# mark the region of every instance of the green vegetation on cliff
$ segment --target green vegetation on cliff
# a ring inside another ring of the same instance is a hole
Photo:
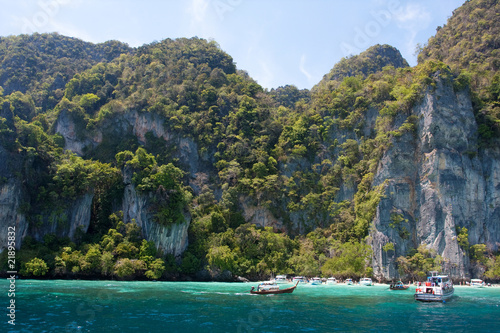
[[[474,100],[474,105],[482,139],[486,143],[491,143],[491,139],[500,137],[500,75],[498,71],[500,67],[500,21],[498,17],[500,13],[500,4],[495,0],[476,0],[464,2],[464,5],[455,10],[445,26],[437,28],[437,32],[422,49],[418,57],[420,63],[429,59],[435,59],[443,62],[450,66],[455,73],[460,74],[459,79],[470,85]]]
[[[216,43],[197,38],[168,39],[133,49],[116,41],[96,45],[50,33],[0,38],[0,155],[10,162],[0,165],[4,172],[0,184],[21,183],[23,201],[18,208],[28,217],[29,229],[18,257],[24,275],[141,278],[214,277],[225,271],[257,279],[278,273],[359,277],[372,274],[370,235],[379,204],[386,195],[387,182],[376,177],[383,156],[400,137],[416,135],[419,118],[410,112],[426,93],[443,82],[459,91],[471,89],[483,144],[496,137],[500,86],[497,64],[495,24],[490,12],[498,7],[494,1],[468,1],[430,41],[419,56],[419,65],[411,69],[395,48],[378,45],[357,56],[343,59],[311,92],[287,86],[267,91],[236,66],[231,58]],[[157,250],[154,244],[143,239],[141,228],[119,215],[124,188],[129,185],[149,200],[154,221],[168,228],[190,219],[188,248],[180,258]],[[400,274],[418,278],[429,269],[439,267],[444,259],[414,241],[413,247],[397,259]],[[70,223],[68,213],[74,204],[86,196],[92,203],[88,232],[77,231],[71,240],[43,232],[48,229],[61,234]],[[488,270],[487,277],[497,277],[498,261],[479,244],[470,245],[463,231],[460,245],[474,263]],[[413,241],[415,231],[404,217],[395,214],[391,226],[403,240]],[[387,243],[384,252],[394,251],[394,243]],[[475,44],[474,52],[458,52]],[[482,31],[474,37],[470,31]]]

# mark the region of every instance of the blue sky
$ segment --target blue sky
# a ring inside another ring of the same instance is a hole
[[[0,14],[0,36],[37,32],[54,32],[96,43],[114,39],[136,46],[167,38],[188,37],[196,36],[217,41],[222,49],[232,56],[239,69],[245,70],[262,86],[269,89],[292,83],[299,88],[311,88],[343,57],[358,53],[375,44],[389,44],[398,48],[411,66],[416,64],[414,53],[417,43],[424,43],[436,32],[436,27],[444,25],[454,10],[463,4],[464,0],[360,0],[356,1],[332,0],[188,0],[181,1],[165,0],[22,0],[12,1],[0,0],[2,7]]]

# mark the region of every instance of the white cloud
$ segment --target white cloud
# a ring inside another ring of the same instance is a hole
[[[186,12],[188,15],[189,21],[188,36],[196,36],[204,38],[215,38],[217,30],[215,25],[213,21],[213,12],[211,4],[211,0],[191,0],[186,8]]]
[[[187,9],[187,11],[191,17],[191,24],[194,25],[204,22],[206,18],[209,5],[210,1],[208,0],[192,0],[190,4]]]
[[[306,61],[306,55],[304,54],[302,54],[300,61],[299,69],[301,73],[305,75],[309,83],[312,84],[313,76],[307,71],[305,67]]]
[[[420,4],[414,3],[409,3],[404,6],[400,10],[395,17],[396,23],[400,29],[407,30],[407,34],[404,53],[409,54],[413,54],[417,43],[416,42],[417,36],[419,32],[423,31],[428,28],[432,20],[431,14],[426,7]]]
[[[410,27],[415,28],[419,28],[419,30],[423,30],[430,24],[431,20],[431,15],[424,6],[416,3],[409,3],[404,7],[402,7],[395,17],[399,27],[404,28]]]

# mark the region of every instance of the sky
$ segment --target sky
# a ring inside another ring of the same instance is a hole
[[[111,40],[118,40],[135,47],[168,38],[189,37],[195,36],[209,40],[215,40],[225,52],[232,56],[238,69],[244,70],[263,87],[269,89],[289,84],[297,87],[310,89],[338,62],[344,57],[358,54],[375,44],[388,44],[396,47],[411,66],[417,65],[415,51],[417,44],[425,44],[429,38],[434,35],[438,26],[443,26],[454,10],[462,5],[464,0],[263,0],[50,0],[0,0],[0,36],[6,36],[37,32],[55,32],[95,43]]]

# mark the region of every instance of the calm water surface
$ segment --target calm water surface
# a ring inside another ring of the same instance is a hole
[[[367,286],[324,285],[320,286],[300,285],[293,294],[266,296],[248,294],[252,284],[165,282],[70,281],[60,281],[16,280],[16,326],[9,326],[6,307],[9,301],[6,291],[1,297],[4,312],[1,332],[224,332],[343,332],[347,331],[376,332],[500,332],[500,288],[484,288],[456,287],[454,297],[445,303],[421,303],[413,300],[414,286],[407,291],[390,291],[386,285]]]

